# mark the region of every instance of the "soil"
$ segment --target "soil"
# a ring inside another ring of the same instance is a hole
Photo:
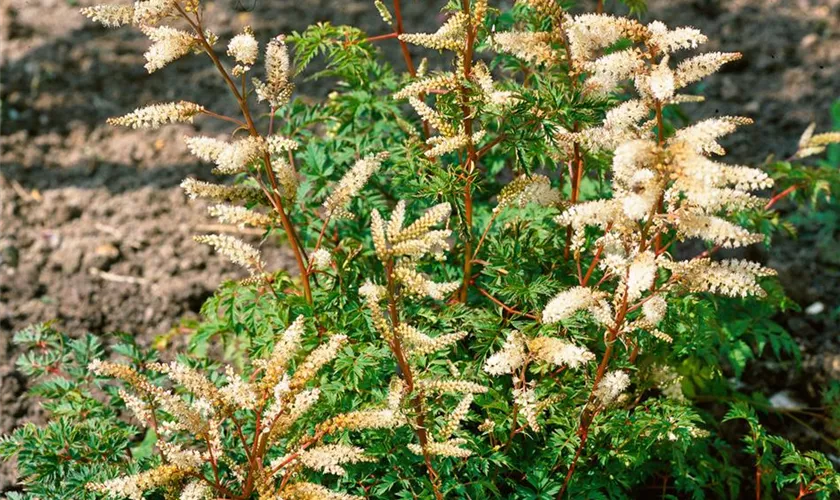
[[[14,367],[13,332],[35,322],[57,319],[58,327],[72,333],[124,331],[150,339],[195,313],[221,280],[241,277],[243,272],[192,239],[195,233],[212,229],[203,204],[186,200],[178,185],[186,175],[211,180],[208,166],[197,163],[186,151],[180,137],[191,133],[222,134],[224,130],[202,121],[150,132],[108,127],[104,120],[154,101],[182,99],[211,104],[214,111],[233,113],[233,104],[220,80],[200,57],[188,57],[150,76],[143,69],[144,38],[130,29],[107,30],[85,20],[76,10],[92,1],[56,0],[0,0],[0,61],[2,112],[0,163],[0,435],[23,421],[39,419],[39,406],[22,396],[28,382]],[[646,19],[660,19],[670,25],[692,24],[709,36],[708,50],[739,50],[745,58],[709,80],[703,89],[706,103],[685,108],[695,118],[716,114],[742,114],[756,118],[756,125],[742,129],[728,145],[732,162],[757,163],[771,153],[783,158],[793,152],[799,135],[811,121],[824,131],[830,127],[829,107],[840,95],[840,0],[652,0]],[[826,311],[815,315],[796,313],[780,318],[804,348],[804,370],[794,373],[764,362],[758,386],[769,395],[786,390],[805,402],[814,403],[819,384],[840,377],[840,347],[830,313],[840,306],[837,260],[815,245],[780,240],[768,262],[779,271],[790,295],[805,307],[821,301]],[[358,26],[375,35],[387,31],[369,0],[224,0],[208,4],[206,17],[225,39],[251,24],[261,40],[323,20]],[[437,23],[423,0],[405,1],[406,29],[427,28]],[[273,244],[263,249],[272,266],[292,268],[290,256]],[[6,465],[0,465],[0,493],[14,486],[14,472]],[[396,48],[385,44],[394,63],[400,64]],[[309,88],[302,91],[322,95],[327,88]],[[257,245],[258,235],[240,235]]]

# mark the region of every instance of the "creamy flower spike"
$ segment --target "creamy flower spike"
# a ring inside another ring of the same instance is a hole
[[[165,124],[181,122],[192,123],[194,117],[204,111],[203,106],[186,101],[156,104],[140,108],[129,114],[120,117],[108,118],[107,123],[111,125],[126,126],[136,129],[140,128],[155,129]]]
[[[226,449],[222,436],[239,428],[239,419],[245,411],[260,415],[254,420],[263,424],[254,438],[254,450],[286,447],[286,454],[270,461],[264,454],[252,459],[251,468],[257,491],[271,493],[268,498],[293,498],[301,489],[319,493],[318,498],[330,498],[330,490],[297,482],[275,481],[277,474],[290,468],[299,471],[301,467],[324,473],[345,475],[344,465],[372,460],[354,445],[290,439],[294,424],[308,413],[320,396],[320,388],[306,388],[325,365],[335,358],[347,339],[342,335],[333,335],[299,362],[293,372],[289,371],[292,359],[298,352],[304,330],[304,319],[301,315],[285,331],[265,358],[254,362],[255,372],[247,378],[229,366],[224,367],[224,378],[218,379],[178,361],[167,363],[149,363],[145,368],[165,375],[178,390],[162,388],[145,375],[129,366],[98,360],[91,362],[89,368],[95,375],[120,379],[128,386],[118,392],[143,426],[154,426],[158,436],[157,446],[167,463],[151,470],[87,485],[89,489],[114,498],[142,499],[149,490],[167,488],[180,493],[180,498],[205,498],[210,492],[199,483],[184,480],[201,474],[202,467],[209,462],[237,466],[234,457],[242,450]],[[386,409],[368,410],[330,417],[319,425],[320,437],[341,430],[394,427],[403,423],[399,410],[402,388],[394,386]],[[238,467],[232,472],[244,483],[244,475]]]

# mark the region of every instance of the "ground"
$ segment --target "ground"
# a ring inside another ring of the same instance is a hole
[[[243,276],[240,270],[191,240],[195,233],[214,229],[203,204],[188,201],[177,186],[186,175],[210,179],[209,168],[188,156],[180,137],[195,131],[212,134],[221,131],[205,122],[148,132],[108,127],[104,120],[150,102],[186,98],[226,113],[233,105],[222,83],[200,57],[190,57],[150,76],[142,67],[146,40],[130,30],[109,31],[83,19],[74,0],[0,0],[0,56],[2,60],[2,147],[0,151],[0,434],[38,415],[39,407],[22,396],[27,380],[14,370],[11,334],[31,323],[55,319],[64,331],[99,333],[120,330],[150,339],[195,313],[221,280]],[[756,125],[742,129],[729,143],[730,161],[755,164],[771,153],[783,158],[794,151],[798,136],[811,121],[824,131],[830,126],[829,107],[840,95],[840,0],[652,0],[646,19],[659,19],[670,25],[693,24],[709,36],[709,50],[742,51],[745,58],[709,80],[703,90],[708,102],[685,108],[694,118],[717,114],[742,114],[755,118]],[[840,345],[829,313],[840,306],[837,258],[806,241],[782,241],[765,260],[779,271],[789,294],[804,307],[820,302],[826,307],[820,314],[795,313],[779,318],[804,348],[803,372],[789,372],[765,363],[760,370],[771,375],[757,385],[770,394],[784,391],[798,399],[813,403],[818,385],[840,374]],[[209,4],[206,17],[224,39],[250,23],[261,40],[320,21],[356,25],[375,35],[387,30],[368,0],[225,0]],[[423,0],[406,0],[406,30],[432,26],[439,22]],[[273,267],[291,266],[289,255],[270,246],[264,250]],[[14,477],[8,467],[0,470],[0,492],[11,486]],[[397,65],[399,56],[388,40],[383,46]],[[301,93],[321,94],[327,89],[302,86]],[[258,235],[242,234],[243,238],[258,244]]]

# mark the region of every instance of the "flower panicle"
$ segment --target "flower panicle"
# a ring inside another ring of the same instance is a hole
[[[192,123],[195,116],[205,111],[205,108],[201,105],[186,101],[155,104],[140,108],[128,114],[122,116],[109,118],[106,122],[111,125],[129,127],[135,129],[156,129],[166,124],[173,123]]]

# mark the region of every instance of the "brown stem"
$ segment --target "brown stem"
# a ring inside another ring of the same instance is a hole
[[[664,124],[662,112],[662,103],[657,100],[655,104],[655,109],[657,125],[657,141],[659,146],[662,146],[664,143]]]
[[[588,428],[583,431],[581,435],[581,442],[577,449],[574,457],[566,476],[562,487],[556,498],[558,499],[562,499],[565,493],[576,468],[576,465],[581,455],[586,443],[588,435]]]
[[[393,33],[389,33],[370,37],[369,36],[366,40],[367,42],[371,42],[390,39],[396,38],[400,35],[396,32],[391,32]]]
[[[415,388],[413,373],[407,360],[399,337],[396,332],[400,323],[396,300],[396,284],[394,278],[394,261],[391,257],[386,264],[388,303],[389,314],[393,331],[393,336],[389,344],[398,364],[401,375],[406,384],[407,393],[413,392]],[[423,406],[423,394],[421,390],[412,398],[411,403],[415,411],[415,432],[419,441],[428,475],[433,488],[433,492],[437,500],[443,500],[443,496],[440,491],[440,479],[432,464],[428,448],[429,439],[425,423],[425,412]]]
[[[270,155],[266,152],[263,157],[265,164],[265,170],[273,191],[267,194],[273,206],[280,216],[282,224],[289,240],[299,268],[305,297],[308,303],[312,305],[312,298],[307,267],[302,254],[302,248],[294,228],[284,209],[279,193],[276,177],[271,167]],[[183,18],[191,25],[205,52],[210,58],[220,74],[223,78],[237,101],[245,120],[245,125],[251,135],[255,137],[261,137],[256,127],[247,103],[247,96],[240,92],[235,83],[222,64],[219,58],[206,38],[203,31],[200,18],[194,21],[182,7],[176,3],[175,7]]]
[[[234,118],[219,114],[206,109],[202,109],[201,113],[209,116],[214,118],[230,122],[235,124],[242,128],[247,128],[247,124],[241,121]]]
[[[522,312],[507,305],[498,299],[493,296],[487,291],[480,287],[476,287],[476,290],[481,294],[489,299],[494,303],[509,313],[523,316],[527,317],[531,319],[538,320],[538,317],[534,315],[528,313]]]
[[[403,40],[399,40],[399,36],[404,33],[403,17],[401,11],[401,4],[400,0],[393,0],[393,4],[395,23],[395,35],[398,39],[399,45],[409,73],[412,78],[416,77],[416,69],[414,65],[413,60],[407,45]],[[424,119],[422,123],[424,138],[430,137],[430,128],[427,121]],[[422,100],[424,97],[423,93],[418,97]]]
[[[488,233],[499,213],[499,211],[494,211],[477,244],[475,249],[473,253],[473,259],[474,261],[476,256],[477,256]]]
[[[778,194],[772,197],[764,207],[765,210],[768,210],[774,206],[778,202],[783,199],[797,190],[799,186],[795,185],[792,185]]]
[[[459,90],[460,94],[463,119],[462,127],[467,137],[467,153],[464,167],[466,179],[465,192],[465,222],[466,228],[464,246],[464,271],[463,282],[459,297],[460,302],[465,303],[467,299],[472,267],[472,231],[473,209],[472,190],[473,172],[477,167],[478,156],[472,138],[473,121],[470,107],[467,100],[466,89],[461,86]],[[463,75],[465,80],[471,79],[472,63],[476,32],[471,20],[469,0],[462,0],[462,12],[470,19],[467,24],[465,48],[463,58]]]
[[[580,424],[577,432],[581,439],[580,444],[565,479],[562,487],[556,498],[560,500],[567,489],[572,477],[577,463],[586,445],[589,429],[592,423],[599,412],[599,408],[594,405],[597,390],[601,382],[605,375],[610,362],[617,336],[626,319],[627,311],[627,295],[625,292],[621,307],[616,311],[615,326],[609,329],[606,341],[606,348],[598,367],[591,391],[582,415]]]

